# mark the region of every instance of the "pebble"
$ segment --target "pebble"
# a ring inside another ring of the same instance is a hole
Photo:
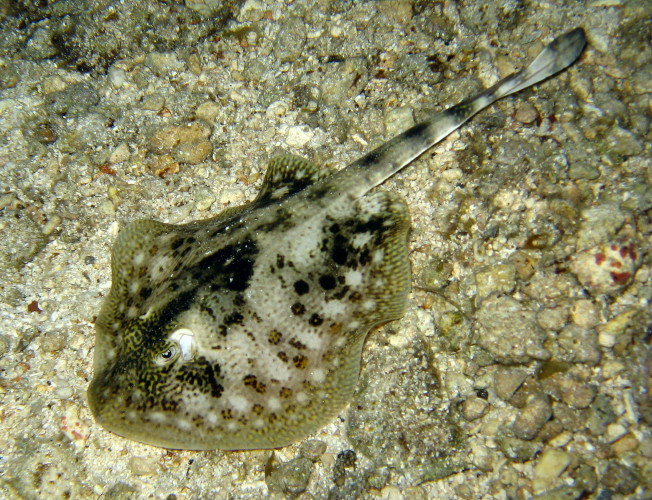
[[[157,155],[148,162],[148,167],[153,174],[161,178],[164,178],[171,174],[178,173],[180,169],[179,163],[170,155],[164,154],[166,155]]]
[[[150,459],[146,457],[134,456],[129,459],[128,466],[131,472],[139,476],[151,476],[156,474],[157,470],[157,464]]]
[[[501,368],[496,371],[494,378],[494,389],[498,397],[505,401],[509,401],[513,395],[528,376],[526,370],[506,368]]]
[[[479,326],[478,344],[491,353],[495,359],[505,363],[523,363],[534,359],[539,360],[549,359],[550,353],[544,348],[543,343],[545,336],[543,331],[536,322],[536,313],[525,307],[515,299],[505,296],[501,297],[491,296],[483,302],[477,313],[477,318]]]
[[[537,436],[539,431],[552,415],[552,409],[548,397],[543,394],[531,396],[526,406],[519,413],[512,426],[515,436],[524,440],[530,440]]]
[[[641,262],[641,253],[637,244],[632,241],[614,242],[592,247],[577,254],[571,262],[570,269],[585,288],[593,295],[607,294],[612,295],[619,292],[630,284]]]
[[[484,415],[486,411],[488,406],[488,402],[484,399],[478,397],[474,395],[467,398],[464,402],[463,407],[463,413],[464,417],[467,421],[471,421],[476,420]]]
[[[513,263],[508,262],[506,263],[498,264],[479,270],[474,274],[478,297],[479,299],[483,299],[494,293],[509,293],[514,289],[515,285],[516,269]]]
[[[534,468],[534,477],[535,475],[534,488],[536,492],[550,488],[551,483],[557,479],[566,469],[570,464],[572,460],[571,455],[563,450],[555,449],[551,449],[545,451],[538,461]]]
[[[383,14],[391,21],[399,24],[404,25],[412,19],[412,12],[413,6],[411,0],[386,0],[378,4],[378,10]]]
[[[329,105],[340,105],[349,97],[357,94],[360,90],[366,86],[368,78],[367,62],[365,58],[359,57],[348,58],[344,63],[333,63],[330,69],[323,79],[321,85],[321,93],[323,101]]]
[[[304,21],[296,17],[288,17],[281,23],[275,40],[273,46],[274,56],[281,62],[295,62],[301,58],[306,41],[306,25]]]
[[[128,146],[126,143],[122,142],[112,151],[109,157],[109,162],[112,164],[120,163],[129,160],[130,156],[130,151]]]
[[[207,101],[198,106],[195,112],[195,116],[200,119],[209,124],[213,124],[220,112],[220,108],[215,102],[211,101]]]
[[[223,0],[185,0],[185,6],[201,15],[203,17],[208,18],[214,16],[224,4]]]
[[[173,158],[177,161],[181,163],[191,164],[192,165],[200,163],[205,160],[211,155],[213,148],[212,144],[207,138],[180,144],[173,150]]]
[[[197,210],[204,211],[208,210],[213,204],[216,200],[216,197],[212,190],[200,189],[202,190],[197,190],[195,197],[195,207]]]
[[[286,144],[291,147],[300,148],[306,145],[314,135],[314,132],[306,125],[296,125],[288,128],[287,134],[285,140]]]
[[[598,206],[587,208],[581,212],[580,221],[580,227],[578,231],[576,247],[578,251],[603,244],[608,241],[614,238],[616,233],[623,225],[625,221],[625,216],[618,206],[613,204],[606,203]]]
[[[565,403],[572,408],[581,409],[586,408],[592,403],[595,398],[597,391],[593,385],[589,385],[573,376],[567,373],[556,373],[542,381],[542,385],[545,391]]]
[[[502,454],[510,461],[520,463],[526,462],[532,460],[536,454],[540,451],[543,445],[537,441],[527,441],[512,436],[502,435],[498,435],[495,439],[497,445]]]
[[[553,307],[542,309],[537,312],[537,321],[540,326],[545,329],[555,331],[560,331],[566,324],[570,313],[566,307]]]
[[[295,496],[305,491],[309,481],[313,466],[313,462],[309,459],[305,457],[297,457],[276,467],[266,478],[266,482],[270,492],[280,493],[287,495]]]
[[[210,127],[206,124],[200,121],[196,121],[182,126],[172,125],[156,130],[149,140],[149,149],[154,152],[160,154],[164,153],[171,154],[172,158],[180,163],[196,164],[201,162],[208,158],[212,152],[212,144],[208,138],[211,132]]]
[[[629,433],[624,436],[613,443],[611,448],[613,452],[617,455],[622,455],[637,449],[639,445],[637,438],[633,434]]]
[[[598,341],[599,345],[605,348],[613,348],[627,328],[636,317],[639,311],[636,309],[631,309],[618,315],[606,323],[601,325],[596,328],[598,333]]]
[[[627,433],[627,429],[622,425],[618,423],[612,423],[607,426],[605,439],[606,438],[607,442],[612,443],[616,441],[622,437]]]
[[[145,58],[144,65],[150,69],[155,75],[159,76],[183,70],[184,66],[183,62],[179,60],[174,52],[149,52]]]
[[[608,139],[609,148],[611,152],[625,156],[632,156],[641,154],[643,151],[643,143],[637,139],[635,135],[630,131],[621,127],[614,125]]]
[[[327,444],[323,441],[314,439],[310,439],[301,443],[300,450],[300,454],[306,458],[314,462],[318,460],[323,455],[327,448]]]
[[[127,81],[127,75],[124,69],[117,67],[114,65],[109,68],[108,73],[108,79],[112,87],[117,88],[123,86]]]
[[[514,118],[518,121],[525,124],[530,124],[534,122],[539,116],[537,111],[532,104],[526,101],[522,101],[517,104],[516,113],[515,111]]]
[[[598,309],[596,305],[593,301],[586,299],[581,299],[574,302],[570,310],[570,315],[573,322],[577,325],[583,328],[593,328],[600,322],[600,318]]]
[[[166,101],[164,97],[158,94],[153,94],[151,95],[144,96],[141,102],[140,107],[144,110],[157,112],[161,110],[165,105]]]
[[[605,486],[616,491],[616,492],[624,495],[628,495],[633,493],[638,485],[639,481],[636,473],[630,468],[614,461],[610,461],[600,478],[600,482]]]
[[[564,327],[557,337],[557,342],[560,348],[560,355],[561,360],[573,363],[584,363],[592,365],[596,365],[601,359],[601,351],[599,347],[595,330],[582,328],[574,324],[571,324]]]

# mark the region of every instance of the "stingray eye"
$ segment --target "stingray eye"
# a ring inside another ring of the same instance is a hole
[[[165,348],[165,349],[155,356],[155,363],[160,366],[164,366],[176,360],[179,355],[180,351],[179,347],[175,344],[171,344]]]

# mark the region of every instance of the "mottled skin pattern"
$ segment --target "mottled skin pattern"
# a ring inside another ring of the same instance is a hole
[[[410,219],[404,201],[389,192],[367,193],[492,102],[544,79],[569,66],[579,55],[584,45],[584,32],[576,29],[551,43],[527,69],[507,78],[482,93],[419,124],[339,172],[331,173],[290,155],[272,160],[258,197],[250,204],[229,210],[215,218],[183,225],[170,225],[152,221],[137,221],[127,226],[118,237],[112,252],[113,285],[96,323],[95,374],[89,388],[89,405],[98,422],[121,436],[162,447],[188,449],[242,449],[271,448],[287,445],[321,428],[347,404],[357,381],[363,342],[371,327],[402,316],[410,286],[406,239]]]

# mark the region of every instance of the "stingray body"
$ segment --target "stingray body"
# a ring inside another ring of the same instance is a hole
[[[214,218],[182,225],[171,225],[153,221],[134,221],[120,232],[112,252],[112,287],[98,318],[94,365],[95,374],[88,391],[90,407],[97,421],[111,431],[137,441],[175,449],[258,449],[284,446],[320,429],[347,405],[358,379],[363,341],[373,326],[402,316],[411,284],[406,244],[409,219],[405,202],[393,193],[368,192],[496,100],[530,86],[566,68],[577,59],[585,44],[584,32],[578,28],[554,40],[525,70],[510,76],[485,91],[417,125],[342,170],[332,173],[291,155],[272,159],[258,197],[247,205],[231,209]]]

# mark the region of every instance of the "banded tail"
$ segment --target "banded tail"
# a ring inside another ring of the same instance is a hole
[[[567,68],[576,61],[584,49],[586,42],[585,34],[583,28],[576,28],[554,40],[540,52],[531,64],[524,69],[505,78],[473,97],[466,99],[454,106],[436,114],[429,119],[416,125],[359,159],[337,174],[342,175],[343,184],[348,186],[347,192],[354,198],[362,195],[400,170],[430,148],[460,127],[476,114],[498,100],[536,84]]]

